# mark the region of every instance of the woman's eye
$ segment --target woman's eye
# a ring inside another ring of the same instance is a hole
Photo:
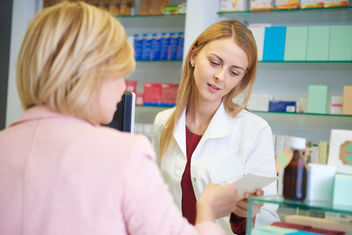
[[[238,76],[239,74],[235,71],[230,71],[231,75],[234,76]]]
[[[217,66],[221,64],[215,61],[210,61],[211,64]]]

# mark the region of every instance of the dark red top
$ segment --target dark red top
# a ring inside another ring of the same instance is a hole
[[[189,222],[194,225],[196,216],[196,200],[191,180],[190,168],[191,158],[192,155],[202,136],[192,133],[186,126],[186,143],[187,161],[185,169],[181,179],[182,199],[182,211],[183,215]],[[246,228],[246,218],[239,217],[232,213],[230,219],[231,228],[233,232],[239,235],[245,234]]]

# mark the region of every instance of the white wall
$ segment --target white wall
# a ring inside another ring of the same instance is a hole
[[[10,54],[9,73],[7,105],[6,116],[6,127],[14,121],[23,113],[18,96],[16,86],[16,65],[17,57],[20,47],[23,38],[27,27],[29,23],[37,11],[37,10],[41,8],[41,0],[14,0],[13,3],[12,26],[11,35]]]

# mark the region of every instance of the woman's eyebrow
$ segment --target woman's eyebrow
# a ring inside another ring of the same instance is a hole
[[[229,67],[232,67],[243,70],[243,71],[247,71],[242,67],[237,65],[232,65]],[[209,55],[213,56],[217,57],[216,58],[222,62],[223,62],[223,59],[217,55],[213,53]]]

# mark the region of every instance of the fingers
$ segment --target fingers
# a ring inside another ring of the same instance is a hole
[[[248,210],[246,210],[240,207],[236,207],[232,212],[238,216],[243,217],[245,217],[246,218],[248,214]]]
[[[248,199],[249,197],[256,196],[260,196],[264,195],[264,191],[260,189],[257,189],[256,191],[252,193],[246,192],[244,195],[244,199]]]

